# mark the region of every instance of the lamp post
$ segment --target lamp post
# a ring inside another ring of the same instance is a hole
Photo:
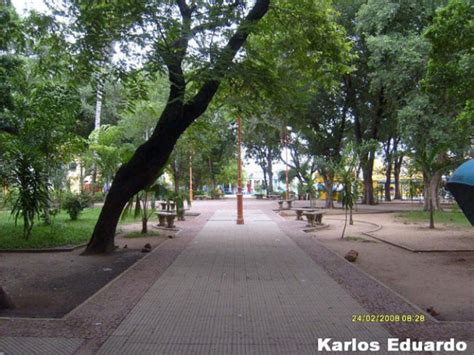
[[[237,116],[237,181],[238,185],[237,198],[237,217],[236,224],[244,224],[243,211],[243,206],[242,183],[242,173],[241,150],[241,121],[240,116]]]
[[[193,199],[193,185],[192,178],[193,180],[192,169],[192,153],[191,151],[189,158],[189,200],[190,204],[192,203]]]
[[[288,131],[292,129],[291,128],[287,126],[284,129],[284,137],[285,151],[286,149],[285,156],[286,162],[285,166],[286,184],[286,200],[289,200],[289,167],[288,163],[289,159],[288,154]]]

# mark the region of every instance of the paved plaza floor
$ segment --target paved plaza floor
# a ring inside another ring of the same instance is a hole
[[[355,338],[362,340],[379,340],[383,343],[390,334],[379,325],[351,323],[351,314],[364,313],[364,309],[340,286],[333,280],[282,232],[273,220],[261,211],[251,210],[246,215],[245,225],[236,225],[234,212],[227,211],[217,211],[192,243],[166,271],[100,349],[100,354],[193,353],[313,353],[317,352],[317,339],[329,337],[344,340]]]

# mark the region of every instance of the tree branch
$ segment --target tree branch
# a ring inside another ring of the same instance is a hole
[[[235,56],[245,42],[251,31],[251,25],[261,19],[268,11],[270,0],[257,0],[254,6],[240,25],[221,52],[217,60],[214,69],[211,70],[211,79],[204,83],[196,95],[189,101],[185,104],[184,113],[185,124],[190,124],[206,110],[212,98],[215,94],[221,82],[223,77],[231,64]]]

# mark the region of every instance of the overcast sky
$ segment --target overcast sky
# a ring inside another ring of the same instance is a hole
[[[46,6],[42,0],[12,0],[12,4],[14,5],[17,10],[19,14],[23,15],[26,11],[34,9],[41,12],[46,11],[47,7]]]

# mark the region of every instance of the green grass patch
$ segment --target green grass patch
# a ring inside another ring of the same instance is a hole
[[[145,234],[144,234],[139,231],[133,231],[123,236],[126,238],[142,238],[158,236],[160,235],[159,231],[155,231],[151,230],[153,231],[149,231]]]
[[[434,216],[435,226],[437,222],[438,223],[456,226],[470,227],[471,225],[462,212],[458,211],[441,212],[435,211]],[[409,212],[398,213],[397,217],[401,218],[403,222],[422,222],[429,223],[429,212],[425,211],[411,211]]]
[[[100,208],[88,208],[81,212],[77,221],[71,221],[66,212],[62,211],[54,217],[52,225],[47,226],[42,224],[41,220],[36,221],[32,231],[32,234],[28,240],[23,238],[23,225],[20,218],[16,227],[14,217],[7,211],[0,211],[0,249],[34,249],[49,248],[63,246],[73,246],[85,243],[89,240],[100,212]],[[121,223],[129,223],[137,221],[132,218],[128,218],[119,222]]]

